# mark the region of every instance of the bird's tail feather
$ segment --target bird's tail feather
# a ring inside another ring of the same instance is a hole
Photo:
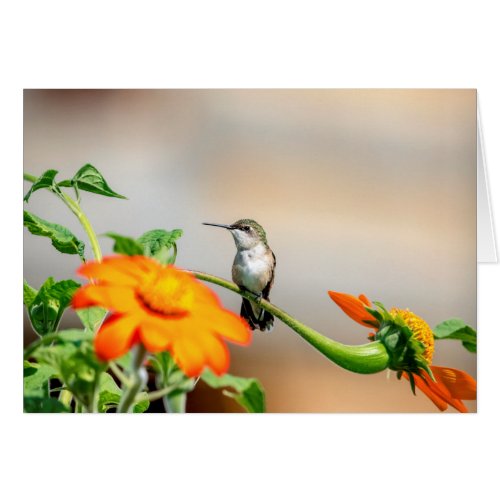
[[[247,299],[243,299],[240,313],[241,317],[247,321],[249,325],[252,330],[258,329],[261,331],[266,331],[270,332],[273,328],[274,320],[274,316],[270,313],[252,303]]]

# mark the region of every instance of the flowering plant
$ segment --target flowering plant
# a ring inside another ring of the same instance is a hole
[[[389,368],[408,379],[414,392],[417,386],[443,411],[450,405],[462,412],[467,410],[462,400],[476,399],[476,382],[463,371],[431,365],[435,338],[460,339],[468,350],[475,352],[476,332],[459,320],[444,322],[432,331],[424,321],[409,311],[398,309],[387,310],[379,303],[372,304],[366,297],[330,292],[332,299],[355,321],[374,330],[368,344],[353,346],[341,344],[317,332],[273,304],[221,278],[204,273],[179,269],[175,266],[178,239],[182,236],[182,230],[150,230],[137,239],[109,232],[105,236],[113,239],[115,255],[103,258],[98,239],[80,204],[81,191],[114,198],[125,198],[112,190],[98,170],[88,163],[69,180],[56,181],[57,171],[49,169],[38,178],[25,173],[24,178],[32,184],[24,199],[26,203],[37,190],[46,189],[56,195],[75,215],[86,233],[94,256],[90,261],[84,243],[67,228],[24,210],[24,225],[31,234],[49,238],[59,252],[78,256],[81,263],[76,273],[89,280],[85,285],[71,279],[56,282],[50,276],[37,291],[25,281],[23,299],[32,327],[38,338],[24,349],[24,412],[145,412],[152,401],[161,399],[167,412],[185,412],[188,393],[192,391],[200,378],[214,389],[225,388],[224,394],[233,398],[249,412],[265,412],[265,392],[257,379],[238,377],[228,374],[231,360],[226,342],[247,346],[251,341],[251,330],[246,321],[224,307],[217,295],[201,281],[206,281],[237,293],[282,321],[312,346],[343,369],[367,375]],[[59,326],[64,312],[70,306],[76,311],[81,322],[81,328],[61,330]],[[75,198],[69,195],[67,190],[74,190]]]

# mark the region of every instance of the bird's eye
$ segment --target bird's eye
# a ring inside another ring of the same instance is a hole
[[[250,229],[250,227],[248,226],[244,226],[243,229],[245,231],[249,231]]]

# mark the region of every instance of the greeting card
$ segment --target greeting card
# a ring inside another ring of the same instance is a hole
[[[24,92],[24,303],[25,307],[24,412],[371,412],[476,412],[476,261],[496,261],[475,89],[276,90],[30,90]]]

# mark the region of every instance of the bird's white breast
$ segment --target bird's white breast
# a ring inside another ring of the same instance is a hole
[[[266,286],[270,279],[272,271],[272,263],[270,259],[270,253],[264,245],[258,245],[250,249],[239,251],[235,259],[233,270],[233,278],[236,283],[255,293],[260,293]]]

